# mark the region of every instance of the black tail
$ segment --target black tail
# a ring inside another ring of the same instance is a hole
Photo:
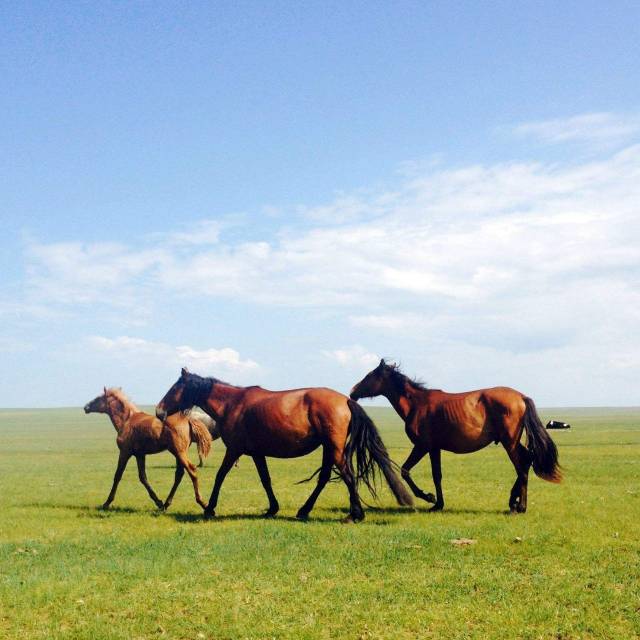
[[[532,398],[524,397],[526,408],[523,418],[524,428],[527,434],[527,447],[532,457],[532,464],[535,474],[548,481],[558,483],[562,480],[561,468],[558,463],[558,452],[555,444],[540,420]]]
[[[389,457],[387,451],[373,422],[358,403],[349,398],[348,403],[352,415],[349,428],[349,434],[344,451],[345,460],[355,478],[364,482],[375,498],[376,496],[376,474],[379,469],[384,476],[399,505],[413,505],[413,499],[396,473],[393,468],[394,464]],[[355,455],[356,470],[353,469],[353,459]]]

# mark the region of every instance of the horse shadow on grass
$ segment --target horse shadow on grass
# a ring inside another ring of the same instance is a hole
[[[434,517],[449,514],[476,515],[498,514],[499,515],[509,514],[510,510],[500,509],[479,509],[463,508],[459,509],[453,508],[449,508],[439,511],[430,511],[430,507],[421,508],[417,507],[411,508],[400,506],[394,507],[366,506],[366,513],[395,515],[402,516],[410,514],[422,514]],[[329,507],[324,510],[336,513],[347,513],[339,507]]]
[[[103,518],[112,515],[125,514],[150,513],[154,512],[147,509],[138,509],[130,507],[111,506],[107,511],[100,506],[82,505],[65,504],[45,502],[24,503],[23,507],[29,508],[46,509],[76,511],[79,517],[88,517]]]

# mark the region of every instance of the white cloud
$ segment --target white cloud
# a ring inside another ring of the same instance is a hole
[[[178,296],[197,291],[202,296],[233,298],[266,304],[322,307],[364,305],[371,309],[397,300],[405,312],[424,300],[446,300],[471,304],[511,295],[517,297],[534,287],[553,290],[585,277],[604,276],[632,284],[640,252],[637,203],[640,199],[640,146],[633,146],[603,159],[570,166],[512,163],[436,172],[404,183],[396,191],[372,197],[373,218],[350,223],[286,229],[274,237],[252,242],[218,242],[215,247],[193,245],[183,252],[157,241],[153,247],[104,244],[30,244],[28,252],[31,295],[52,305],[98,303],[136,308],[139,298],[163,295]],[[352,204],[347,202],[345,218],[350,218]],[[328,208],[339,210],[342,197]]]
[[[360,369],[370,369],[376,366],[381,358],[375,354],[368,351],[360,345],[354,345],[345,348],[333,350],[325,350],[321,353],[326,357],[336,362],[340,365],[344,367]]]
[[[202,375],[218,375],[232,373],[242,374],[256,370],[260,367],[256,362],[250,359],[241,359],[240,354],[235,350],[230,348],[198,350],[186,345],[174,346],[160,342],[149,341],[145,339],[126,336],[111,338],[100,336],[92,336],[86,339],[87,345],[93,350],[115,356],[119,359],[133,362],[143,358],[155,363],[162,362],[164,366],[175,368],[183,366],[187,366]]]
[[[404,330],[426,324],[426,320],[417,314],[411,313],[399,313],[397,314],[384,314],[356,315],[348,317],[352,326],[393,331]]]
[[[518,125],[514,128],[515,133],[522,136],[537,138],[547,143],[562,143],[575,141],[601,144],[618,143],[629,140],[640,133],[640,115],[634,114],[621,114],[604,112],[583,114],[567,118],[525,123]]]

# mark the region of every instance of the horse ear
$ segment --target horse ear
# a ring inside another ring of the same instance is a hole
[[[181,369],[181,377],[183,377],[183,378],[187,376],[189,372],[186,366]]]
[[[380,367],[384,367],[386,364],[385,360],[384,359],[383,357],[380,361],[379,365]]]
[[[104,395],[108,394],[107,393],[107,389],[105,385],[103,388]]]

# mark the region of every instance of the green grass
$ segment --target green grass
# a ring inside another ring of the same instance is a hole
[[[327,487],[306,525],[292,519],[313,486],[293,484],[316,468],[320,456],[269,463],[281,510],[278,519],[266,521],[257,518],[267,504],[251,459],[243,458],[227,478],[214,522],[202,522],[188,479],[184,481],[168,514],[158,514],[138,480],[134,461],[126,471],[111,513],[97,510],[109,491],[116,460],[115,433],[105,416],[87,416],[77,410],[0,410],[0,572],[0,636],[4,638],[456,638],[640,638],[640,410],[603,409],[543,411],[543,418],[558,417],[574,424],[570,432],[553,432],[566,473],[565,483],[555,486],[531,476],[528,514],[512,517],[504,513],[515,474],[502,448],[493,446],[470,456],[443,455],[446,510],[438,514],[400,510],[385,489],[377,509],[369,509],[364,524],[348,526],[339,523],[347,508],[346,489],[338,482]],[[410,448],[397,417],[388,409],[371,410],[395,459],[402,462]],[[148,457],[148,476],[157,493],[165,496],[173,479],[173,458],[167,454]],[[213,455],[201,473],[203,493],[208,496],[224,447],[216,442]],[[429,491],[432,487],[426,460],[413,475]],[[474,546],[455,548],[450,541],[461,536],[478,540]]]

